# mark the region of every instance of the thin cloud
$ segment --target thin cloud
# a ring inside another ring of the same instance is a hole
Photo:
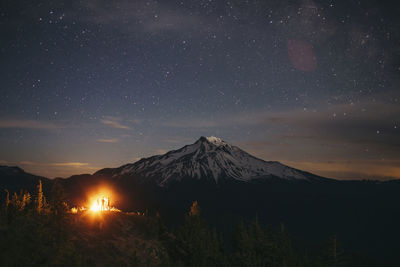
[[[328,177],[334,177],[347,180],[356,179],[365,179],[384,180],[398,178],[400,177],[400,168],[399,166],[400,160],[383,160],[379,161],[367,159],[347,160],[335,159],[337,160],[323,161],[285,161],[284,163],[296,168],[308,170],[313,173]]]
[[[197,28],[202,24],[202,20],[198,17],[192,14],[188,14],[174,7],[169,6],[157,1],[133,1],[121,0],[111,3],[98,0],[88,0],[80,2],[85,9],[90,11],[90,15],[84,17],[88,22],[97,24],[113,26],[118,25],[118,29],[122,31],[135,33],[140,30],[153,33],[161,31],[168,31],[177,32],[192,28]]]
[[[104,119],[100,120],[103,124],[113,128],[121,129],[125,129],[127,130],[131,129],[130,127],[122,124],[120,122],[121,119],[120,118],[112,117],[105,117]]]
[[[66,162],[64,163],[52,163],[51,166],[64,166],[77,167],[88,166],[89,164],[89,163],[73,162]]]
[[[308,109],[286,110],[272,112],[263,110],[226,116],[222,114],[209,119],[197,117],[183,118],[165,122],[163,127],[180,128],[192,128],[196,130],[204,128],[215,128],[222,132],[228,132],[235,127],[239,129],[256,129],[258,133],[265,132],[262,136],[248,140],[244,139],[239,141],[237,145],[255,156],[268,160],[279,160],[292,166],[324,176],[342,179],[390,179],[400,177],[399,161],[400,135],[400,107],[394,103],[390,103],[380,100],[361,99],[355,103],[341,103],[322,106],[317,106]],[[323,158],[325,162],[318,161]],[[348,160],[343,162],[343,158]]]
[[[96,140],[97,142],[106,143],[115,143],[119,142],[119,139],[117,138],[105,139],[101,138]]]
[[[47,163],[43,163],[28,161],[21,161],[20,163],[21,165],[38,166],[54,166],[71,167],[78,167],[89,166],[89,163],[75,162],[71,162]]]
[[[18,162],[20,163],[15,163],[12,165],[18,165],[22,167],[26,172],[31,173],[45,177],[51,178],[52,177],[68,177],[72,175],[84,173],[92,173],[104,167],[102,166],[95,166],[85,162],[43,162],[23,161]]]

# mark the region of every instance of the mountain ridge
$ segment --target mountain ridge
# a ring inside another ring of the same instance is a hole
[[[226,155],[235,150],[232,145],[214,138],[208,139],[204,137],[197,140],[197,145],[191,144],[164,154],[142,159],[137,162],[116,168],[103,169],[93,174],[75,175],[65,179],[58,179],[65,193],[67,203],[72,206],[79,206],[86,203],[87,195],[93,189],[105,186],[113,190],[118,198],[113,201],[116,207],[124,211],[138,211],[153,214],[159,214],[167,224],[175,227],[185,219],[183,215],[194,201],[198,202],[202,210],[202,216],[218,229],[234,232],[234,225],[243,220],[251,220],[256,215],[262,225],[277,225],[284,223],[296,239],[315,244],[322,242],[320,238],[334,234],[341,238],[341,241],[367,254],[380,253],[382,258],[397,257],[395,249],[390,250],[386,248],[396,248],[400,234],[400,215],[398,205],[400,201],[400,181],[355,180],[351,181],[324,178],[283,165],[288,171],[295,170],[297,174],[302,175],[308,179],[287,179],[272,175],[264,177],[253,177],[247,181],[221,178],[216,185],[213,175],[208,181],[186,176],[174,176],[163,186],[158,186],[156,176],[143,176],[148,171],[153,175],[158,175],[153,170],[161,170],[172,163],[191,163],[194,156],[210,156],[218,160],[217,155]],[[0,198],[5,200],[6,188],[11,193],[25,189],[34,194],[39,179],[42,179],[43,191],[50,196],[52,187],[57,180],[41,178],[12,167],[0,168]],[[244,152],[250,161],[255,160],[274,166],[277,162],[260,160]],[[121,175],[122,171],[145,166],[140,172],[127,172]]]
[[[112,176],[114,178],[125,176],[139,176],[143,179],[155,179],[159,186],[166,186],[172,181],[190,178],[199,180],[202,179],[214,179],[215,184],[224,179],[232,179],[245,182],[257,179],[279,178],[289,180],[301,180],[308,181],[328,179],[284,165],[277,161],[265,161],[249,154],[238,147],[231,145],[219,138],[213,136],[209,137],[202,136],[194,144],[186,145],[179,149],[170,151],[164,154],[141,159],[134,163],[126,164],[116,168],[107,168],[97,171],[94,175]]]

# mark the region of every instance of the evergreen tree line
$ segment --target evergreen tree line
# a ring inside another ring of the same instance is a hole
[[[195,201],[186,216],[184,224],[175,231],[176,240],[174,244],[166,244],[170,258],[167,266],[191,266],[195,267],[208,266],[256,267],[267,266],[279,266],[283,267],[300,266],[307,266],[311,267],[315,266],[328,267],[351,266],[369,266],[370,263],[346,256],[338,246],[336,236],[328,239],[325,245],[318,253],[313,253],[312,257],[305,253],[300,253],[293,247],[291,239],[283,224],[277,229],[261,226],[257,218],[248,223],[240,222],[237,226],[232,239],[232,248],[227,249],[222,236],[218,234],[216,230],[210,228],[202,217],[198,203]]]
[[[10,193],[6,189],[6,198],[0,213],[0,266],[33,266],[56,265],[79,265],[79,254],[71,241],[68,231],[68,217],[67,215],[68,207],[64,199],[63,189],[57,181],[52,188],[49,201],[46,198],[43,192],[42,182],[40,180],[36,191],[32,196],[29,192],[22,190],[18,193],[13,193],[10,197]]]
[[[242,221],[238,224],[229,244],[225,244],[224,237],[215,229],[211,228],[201,214],[199,204],[195,201],[186,215],[184,223],[175,230],[171,230],[166,227],[159,215],[152,217],[144,214],[144,227],[140,228],[141,234],[145,239],[155,240],[162,245],[161,253],[149,254],[148,257],[157,257],[157,261],[138,259],[136,252],[131,255],[115,255],[116,260],[123,257],[129,258],[130,266],[191,266],[196,267],[227,266],[237,267],[278,266],[286,267],[297,266],[317,266],[326,267],[353,266],[380,266],[370,261],[361,260],[344,253],[337,244],[336,235],[329,239],[324,249],[309,254],[301,252],[294,248],[290,237],[283,224],[278,229],[262,226],[256,218],[250,222],[246,223]],[[69,211],[61,185],[55,181],[48,201],[44,194],[40,180],[36,192],[32,195],[26,191],[10,195],[8,191],[0,213],[0,266],[30,266],[34,265],[47,266],[87,266],[88,262],[74,243],[74,238],[69,226],[73,223],[73,215]],[[115,260],[113,265],[117,267],[119,261]],[[150,265],[149,262],[158,262]]]

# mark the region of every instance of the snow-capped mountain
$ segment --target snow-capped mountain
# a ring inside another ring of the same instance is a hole
[[[275,161],[264,161],[249,154],[237,147],[231,145],[216,137],[202,137],[193,144],[185,146],[180,149],[171,151],[163,155],[158,155],[142,159],[132,164],[127,164],[115,169],[103,169],[96,173],[99,175],[106,174],[114,177],[127,176],[132,175],[155,179],[160,186],[164,186],[173,180],[179,180],[189,178],[199,179],[208,178],[214,179],[217,183],[222,179],[234,179],[242,181],[248,181],[261,178],[280,178],[290,180],[314,180],[320,177],[287,166]]]

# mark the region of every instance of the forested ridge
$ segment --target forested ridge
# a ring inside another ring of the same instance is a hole
[[[380,262],[363,255],[356,255],[341,249],[340,240],[335,236],[326,237],[326,242],[317,249],[308,250],[307,248],[296,246],[284,224],[276,225],[261,225],[256,216],[250,221],[242,220],[230,236],[224,235],[208,224],[207,220],[203,217],[199,203],[195,201],[184,216],[184,222],[176,227],[166,227],[160,214],[154,214],[127,212],[105,212],[97,217],[91,217],[88,213],[74,214],[70,212],[62,186],[58,182],[54,182],[49,196],[45,196],[40,180],[36,190],[33,194],[23,190],[11,194],[6,190],[6,198],[2,203],[0,219],[0,266],[50,265],[73,266],[230,266],[389,266],[388,263]]]

